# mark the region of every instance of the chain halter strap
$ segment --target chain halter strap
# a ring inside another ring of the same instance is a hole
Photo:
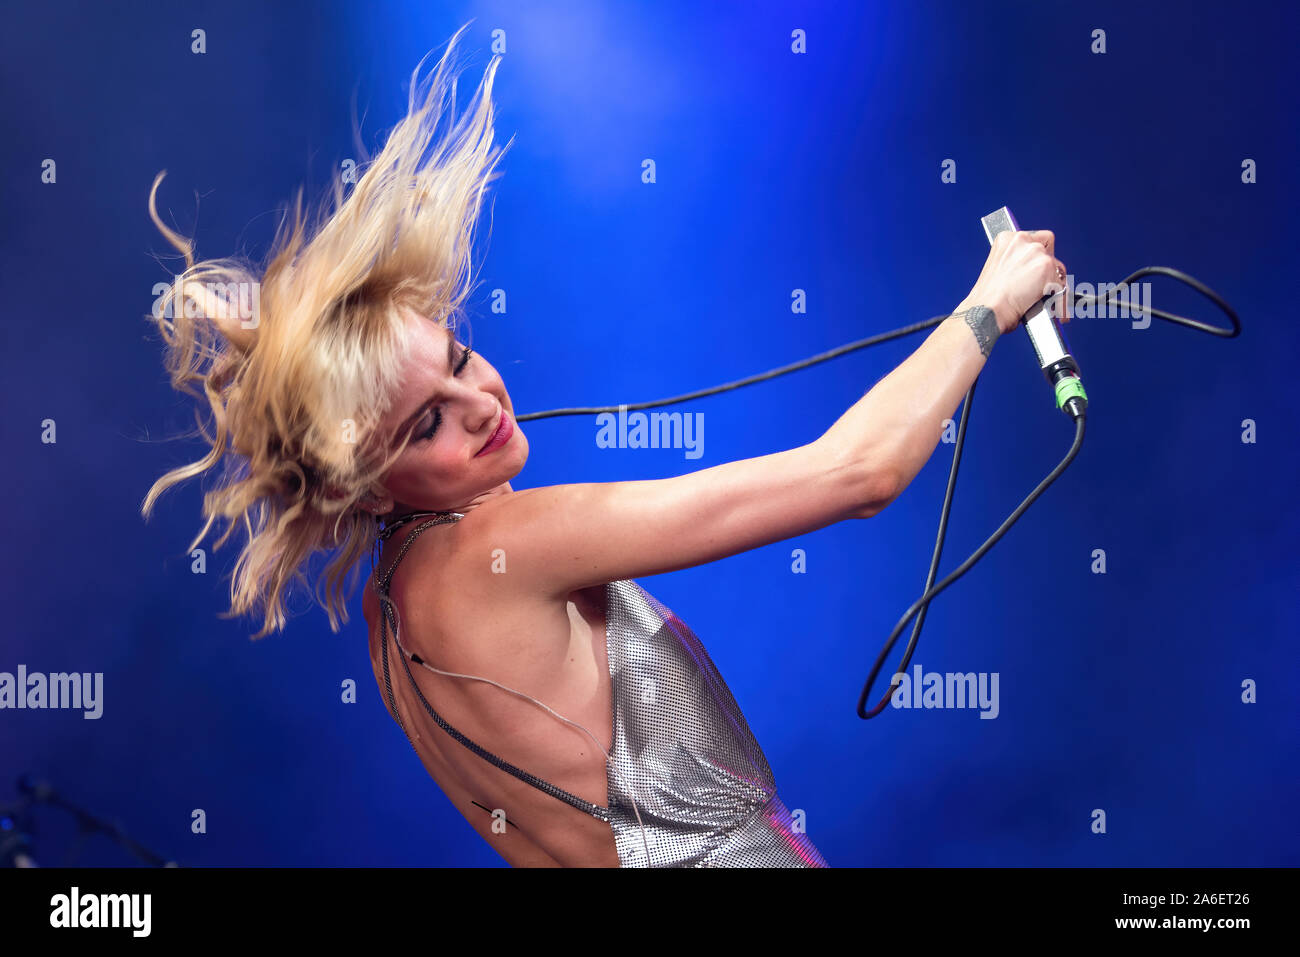
[[[385,594],[395,568],[412,543],[425,528],[450,521],[453,515],[457,520],[464,517],[463,513],[448,511],[425,511],[409,513],[391,522],[384,524],[377,534],[372,549],[372,555],[375,574],[374,578],[377,591],[382,583]],[[379,573],[379,563],[376,557],[380,544],[388,540],[398,529],[415,520],[431,516],[431,520],[420,525],[406,539],[401,550],[386,574],[381,577]]]
[[[444,524],[464,517],[463,513],[439,511],[410,513],[384,525],[377,535],[372,550],[373,578],[375,593],[381,605],[381,653],[383,666],[385,690],[391,712],[410,741],[410,736],[397,708],[392,689],[388,659],[388,643],[387,628],[391,614],[395,642],[404,655],[399,636],[400,625],[395,605],[389,597],[388,590],[393,575],[405,554],[424,530],[435,525]],[[385,574],[381,575],[379,560],[375,553],[381,542],[388,540],[396,530],[412,521],[426,517],[430,519],[414,528]]]

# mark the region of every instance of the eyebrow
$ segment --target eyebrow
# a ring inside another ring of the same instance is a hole
[[[412,428],[418,419],[427,411],[429,407],[438,397],[440,393],[436,392],[418,406],[413,414],[408,417],[396,431],[398,437],[405,435],[408,429]],[[449,334],[447,350],[447,369],[451,372],[455,361],[455,350],[457,343],[454,334]]]

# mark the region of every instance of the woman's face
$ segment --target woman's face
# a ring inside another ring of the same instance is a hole
[[[444,328],[407,310],[404,314],[413,327],[412,349],[405,359],[402,390],[383,420],[382,427],[394,448],[407,428],[413,426],[410,443],[390,469],[382,484],[399,512],[405,509],[461,511],[487,497],[509,490],[507,483],[521,471],[528,454],[528,443],[512,417],[513,406],[498,371],[476,352],[469,352]]]

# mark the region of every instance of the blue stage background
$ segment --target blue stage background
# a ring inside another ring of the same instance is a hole
[[[120,5],[53,3],[8,9],[3,39],[3,319],[5,628],[0,670],[104,672],[104,712],[0,710],[0,806],[27,772],[182,865],[505,865],[439,792],[384,709],[368,665],[358,592],[349,626],[332,635],[321,610],[302,607],[285,634],[250,643],[251,623],[222,619],[233,547],[209,555],[208,575],[194,576],[184,549],[200,525],[200,488],[173,490],[146,524],[139,505],[157,475],[200,454],[199,444],[164,440],[193,425],[191,406],[169,389],[147,312],[174,262],[145,211],[151,179],[167,168],[159,206],[206,257],[266,250],[281,205],[301,181],[317,193],[352,151],[350,102],[355,92],[369,146],[401,116],[412,66],[468,20],[460,103],[481,79],[496,29],[508,44],[495,91],[499,143],[514,135],[480,232],[481,284],[471,309],[474,343],[502,373],[518,411],[648,400],[732,380],[949,310],[968,292],[988,252],[979,217],[1007,204],[1024,227],[1055,230],[1058,255],[1080,281],[1116,281],[1142,265],[1173,265],[1202,279],[1237,307],[1245,332],[1227,341],[1154,320],[1144,331],[1121,319],[1076,320],[1066,329],[1090,393],[1088,436],[1078,459],[993,551],[932,606],[914,661],[929,671],[999,673],[1001,711],[890,709],[869,723],[855,717],[855,700],[880,644],[923,585],[952,448],[945,444],[886,512],[695,569],[640,580],[704,640],[765,750],[787,805],[806,811],[809,833],[832,865],[1300,865],[1295,605],[1298,591],[1294,363],[1300,348],[1295,302],[1296,12],[1290,6],[1189,4],[403,3],[147,3]],[[923,340],[916,335],[754,387],[677,407],[705,414],[705,452],[597,449],[590,418],[525,423],[532,457],[514,487],[663,477],[808,443]],[[1020,333],[999,344],[980,379],[941,574],[957,566],[1061,459],[1073,436]],[[43,863],[124,864],[132,858],[101,836],[79,841],[66,814],[37,810],[32,850]],[[1220,324],[1227,321],[1195,293],[1157,279],[1155,306]],[[486,308],[494,288],[509,295],[505,316]],[[791,313],[793,289],[807,290],[808,314]],[[807,54],[790,52],[794,29],[807,31]],[[191,53],[193,29],[206,30],[207,53]],[[57,161],[57,183],[41,183],[44,159]],[[657,183],[641,182],[642,159],[657,163]],[[806,550],[807,573],[791,572],[793,549]],[[345,680],[357,681],[359,702],[340,702]],[[1106,30],[1107,53],[1089,52],[1096,28]],[[1258,683],[1258,704],[1241,702],[1245,680]],[[1244,159],[1257,162],[1258,183],[1242,183]],[[57,444],[40,441],[45,419],[57,422]],[[206,812],[207,833],[191,833],[193,810]],[[1107,574],[1091,572],[1096,548],[1107,552]],[[1106,834],[1092,833],[1093,809],[1106,811]]]

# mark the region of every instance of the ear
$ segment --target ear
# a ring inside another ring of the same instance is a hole
[[[366,492],[359,503],[361,507],[377,516],[386,514],[392,510],[395,504],[392,496],[385,491],[381,490],[377,492],[372,489]]]
[[[368,489],[361,497],[357,503],[358,507],[377,515],[381,515],[392,510],[395,503],[392,497],[385,491],[377,492]],[[344,498],[348,494],[336,486],[328,486],[324,493],[326,498],[333,500]]]
[[[195,281],[188,281],[184,287],[184,295],[199,303],[202,316],[210,320],[228,342],[238,350],[247,353],[256,342],[256,312],[252,318],[253,326],[249,327],[244,326],[239,313],[238,304],[232,304],[202,283]]]

